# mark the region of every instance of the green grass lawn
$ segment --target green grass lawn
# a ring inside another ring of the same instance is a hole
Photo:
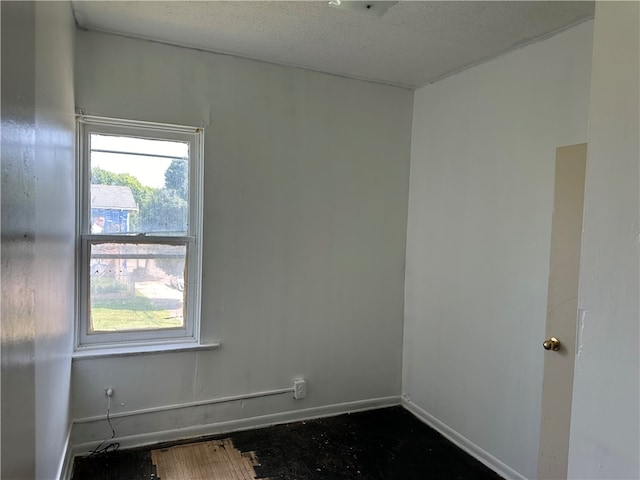
[[[92,298],[91,309],[92,330],[98,332],[137,330],[183,327],[183,318],[172,317],[172,312],[156,305],[147,297],[137,294],[133,297],[98,299]]]

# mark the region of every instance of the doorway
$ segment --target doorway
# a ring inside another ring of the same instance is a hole
[[[556,152],[555,178],[546,323],[545,338],[541,345],[541,350],[544,354],[544,372],[542,394],[542,409],[537,479],[566,479],[567,473],[570,426],[578,317],[578,287],[582,230],[587,144],[559,147]]]

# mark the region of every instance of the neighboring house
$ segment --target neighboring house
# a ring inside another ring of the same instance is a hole
[[[129,232],[130,228],[131,213],[139,210],[130,188],[126,186],[100,185],[93,184],[91,187],[91,218],[92,224],[102,216],[104,220],[102,233],[116,233],[120,232],[124,233]]]

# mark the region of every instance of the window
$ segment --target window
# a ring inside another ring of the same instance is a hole
[[[197,342],[199,337],[202,211],[202,132],[199,128],[173,126],[84,116],[78,119],[79,191],[78,225],[80,250],[78,265],[79,299],[78,303],[77,348],[116,347],[165,343],[169,344]]]

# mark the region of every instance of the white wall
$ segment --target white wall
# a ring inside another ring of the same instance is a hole
[[[70,390],[73,319],[75,224],[74,157],[73,44],[75,29],[69,3],[2,2],[2,468],[1,478],[57,478],[65,452],[70,425]]]
[[[639,194],[640,68],[640,5],[636,2],[597,2],[595,17],[588,156],[585,195],[585,211],[581,261],[579,307],[582,311],[576,363],[569,462],[569,477],[579,479],[625,478],[640,479],[639,356],[639,269],[640,261],[638,243],[639,227]]]
[[[205,189],[202,329],[204,341],[221,341],[220,350],[107,359],[75,360],[73,366],[73,416],[78,419],[105,414],[104,386],[114,386],[117,398],[114,413],[142,410],[147,413],[115,420],[118,435],[138,435],[194,425],[210,424],[360,401],[342,409],[400,400],[404,269],[412,99],[412,91],[291,68],[92,32],[78,32],[76,66],[76,103],[87,114],[205,126]],[[297,375],[308,379],[309,398],[295,402],[290,394],[231,403],[151,413],[147,409],[292,386]],[[79,423],[73,432],[74,443],[100,439],[110,433],[103,422]]]
[[[407,407],[425,418],[438,422],[462,443],[508,474],[535,478],[539,435],[544,331],[545,326],[555,154],[555,147],[586,142],[593,22],[587,22],[551,38],[513,52],[416,91],[414,107],[407,248],[406,295],[404,337],[403,392]]]

